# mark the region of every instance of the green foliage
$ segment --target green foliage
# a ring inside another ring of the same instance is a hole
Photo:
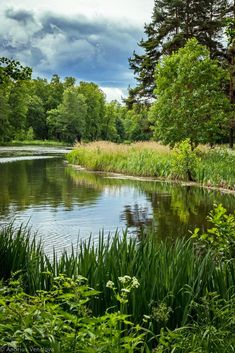
[[[31,68],[22,66],[20,62],[4,57],[0,57],[0,84],[2,84],[7,81],[10,80],[16,81],[23,80],[27,80],[31,78],[32,71]]]
[[[0,110],[0,143],[2,143],[7,142],[10,138],[11,129],[9,121],[10,108],[9,103],[9,96],[10,92],[9,85],[5,83],[4,83],[0,85],[0,105],[1,109]]]
[[[149,143],[126,144],[121,145],[115,144],[108,144],[100,142],[77,147],[67,155],[67,160],[72,164],[78,164],[91,170],[95,170],[143,176],[161,177],[169,179],[177,179],[188,180],[189,176],[187,172],[187,167],[190,167],[191,177],[197,182],[210,187],[220,187],[235,190],[235,169],[234,171],[235,153],[224,148],[206,149],[201,152],[199,148],[193,151],[187,141],[186,146],[186,150],[183,152],[178,151],[177,153],[157,144]]]
[[[31,292],[35,291],[37,288],[41,288],[41,282],[40,273],[44,271],[44,267],[46,260],[44,257],[44,253],[40,242],[36,242],[36,235],[32,237],[30,235],[30,230],[22,226],[16,230],[11,223],[10,225],[0,230],[0,279],[8,279],[11,275],[11,273],[21,270],[23,274],[23,279],[26,286]]]
[[[117,145],[97,143],[98,144],[81,146],[68,154],[66,159],[72,164],[79,164],[91,170],[108,171],[143,176],[147,176],[166,177],[170,175],[171,171],[170,164],[171,166],[172,156],[165,151],[158,153],[150,148],[146,148],[140,144],[132,145]]]
[[[31,94],[29,98],[28,105],[27,117],[26,122],[26,127],[29,129],[31,126],[33,130],[33,136],[37,139],[43,138],[47,138],[47,132],[48,128],[46,122],[46,117],[45,108],[43,102],[41,98],[35,94]],[[33,140],[33,138],[26,138],[29,139]]]
[[[217,292],[224,300],[234,293],[235,262],[214,262],[214,253],[208,249],[204,254],[198,254],[192,242],[184,239],[178,239],[173,245],[167,242],[157,243],[154,235],[148,230],[146,239],[139,243],[137,239],[128,238],[127,234],[117,234],[108,240],[101,234],[98,243],[94,244],[91,240],[79,244],[77,250],[65,251],[58,258],[56,253],[50,259],[44,254],[41,247],[36,247],[35,242],[31,243],[30,233],[27,233],[24,229],[14,230],[8,228],[0,233],[0,278],[9,278],[12,272],[21,270],[24,285],[28,292],[34,294],[37,289],[46,290],[53,288],[51,278],[55,277],[62,273],[71,278],[75,278],[80,274],[87,278],[90,286],[100,291],[100,299],[88,304],[95,315],[103,315],[106,309],[117,305],[115,295],[119,293],[119,305],[126,304],[125,309],[121,312],[131,315],[135,323],[141,324],[144,315],[150,316],[149,324],[157,334],[162,326],[174,329],[190,322],[190,316],[192,312],[191,302],[205,295],[207,291]],[[135,291],[135,295],[130,294],[129,301],[125,303],[125,296],[131,286],[136,284],[132,277],[137,277],[140,285]],[[117,277],[124,277],[126,273],[132,278],[123,284]],[[110,280],[114,283],[115,293],[110,292],[107,284]],[[52,277],[47,276],[48,272],[52,273]]]
[[[83,139],[90,141],[100,139],[102,135],[102,130],[103,122],[105,114],[105,98],[104,94],[98,86],[94,83],[80,82],[80,84],[78,87],[78,93],[84,95],[87,108],[87,112],[85,115],[85,124]]]
[[[60,142],[56,140],[38,140],[32,139],[34,140],[14,140],[9,143],[8,144],[8,145],[12,146],[32,145],[45,146],[53,146],[51,147],[60,146],[68,146],[68,143],[64,142]]]
[[[195,180],[196,170],[198,163],[198,158],[197,154],[195,150],[192,150],[192,147],[188,138],[177,145],[174,150],[174,155],[175,157],[173,163],[173,175],[179,176],[185,180],[187,180],[191,181]]]
[[[58,259],[55,253],[53,259],[48,259],[43,253],[40,247],[35,247],[35,242],[30,242],[30,234],[23,228],[16,231],[8,227],[1,235],[0,240],[1,278],[10,278],[12,272],[19,271],[7,286],[0,285],[0,346],[22,349],[29,352],[32,347],[59,352],[130,352],[150,352],[151,346],[158,347],[153,351],[165,353],[188,353],[188,348],[193,352],[220,353],[223,346],[226,353],[233,352],[234,344],[234,307],[235,303],[234,280],[235,271],[233,259],[226,261],[214,257],[214,248],[207,247],[204,252],[198,252],[191,240],[177,240],[173,245],[166,241],[159,243],[150,234],[140,242],[135,239],[119,234],[108,240],[101,236],[97,245],[91,242],[81,243],[77,251],[64,252]],[[230,226],[225,224],[224,209],[213,215],[213,221],[228,234],[234,224],[234,219],[228,218]],[[20,275],[21,282],[15,278]]]
[[[217,61],[210,59],[210,54],[208,50],[198,43],[196,39],[190,39],[184,47],[170,56],[165,57],[157,67],[156,76],[156,81],[157,87],[155,92],[158,98],[152,109],[152,121],[155,125],[155,136],[165,143],[173,145],[189,137],[191,144],[195,145],[202,143],[215,143],[217,138],[221,134],[223,126],[227,126],[229,106],[229,101],[222,89],[222,82],[229,75],[219,65]]]
[[[231,189],[235,189],[235,177],[234,168],[235,158],[235,154],[227,149],[223,148],[216,148],[203,153],[201,156],[196,173],[197,174],[196,179],[199,182],[205,185],[212,186],[217,186],[223,188]]]
[[[85,97],[81,94],[78,93],[77,89],[73,87],[69,87],[64,91],[63,96],[63,100],[61,104],[55,109],[49,110],[47,121],[49,129],[49,136],[56,138],[60,140],[65,141],[72,143],[77,139],[79,142],[84,134],[84,117],[87,112],[87,106],[85,102]]]
[[[207,229],[207,231],[201,234],[199,228],[196,228],[192,236],[193,239],[197,239],[200,242],[207,248],[212,248],[214,253],[218,256],[223,256],[230,257],[235,254],[235,216],[231,214],[228,214],[226,209],[220,204],[220,205],[214,207],[214,208],[209,214],[207,218],[208,222],[213,226]]]
[[[32,127],[29,127],[28,131],[26,133],[26,138],[27,140],[31,140],[31,142],[34,138],[34,131]]]
[[[193,302],[192,304],[197,321],[193,317],[191,323],[187,326],[175,329],[177,330],[162,329],[159,339],[159,345],[153,352],[160,353],[186,353],[190,352],[195,353],[231,353],[235,351],[235,337],[234,333],[235,325],[234,317],[233,313],[235,309],[235,298],[234,296],[227,300],[223,300],[215,293],[208,292],[205,296],[201,298],[199,302]]]
[[[129,97],[125,100],[129,108],[138,101],[141,104],[145,103],[149,104],[153,98],[156,85],[154,74],[157,63],[161,62],[164,55],[168,55],[184,46],[188,39],[192,38],[196,38],[200,44],[204,45],[209,49],[211,58],[219,58],[222,62],[224,61],[225,45],[226,41],[222,40],[223,29],[225,26],[225,19],[228,17],[233,17],[233,8],[228,0],[201,0],[197,1],[189,0],[155,0],[150,24],[145,24],[145,38],[138,43],[142,50],[141,54],[134,52],[132,57],[129,60],[130,66],[137,80],[137,87],[129,89]]]
[[[232,44],[235,37],[235,18],[227,18],[226,21],[226,34],[228,38],[229,44],[230,45]]]
[[[124,121],[126,136],[127,139],[131,141],[142,141],[149,140],[152,136],[152,132],[150,129],[150,123],[148,117],[149,111],[146,107],[138,106],[136,103],[132,108],[131,110],[127,110]]]
[[[0,346],[9,349],[23,350],[25,352],[30,352],[37,349],[43,352],[51,351],[54,352],[110,352],[127,352],[127,353],[144,351],[144,342],[145,334],[141,327],[133,325],[128,316],[116,310],[112,310],[108,309],[104,315],[97,317],[94,316],[87,305],[90,301],[94,301],[98,299],[99,292],[89,287],[86,278],[78,276],[74,280],[61,274],[53,279],[52,289],[48,292],[44,291],[37,291],[35,295],[31,296],[25,293],[19,280],[11,279],[8,286],[0,288]],[[122,305],[128,302],[127,296],[125,296],[126,300]],[[46,275],[50,276],[50,272]]]
[[[108,140],[112,141],[119,142],[123,140],[125,136],[124,135],[125,133],[124,128],[123,115],[125,115],[125,108],[123,108],[117,101],[113,101],[109,103],[106,103],[105,108],[105,114],[103,123],[102,128],[102,137],[104,140]]]

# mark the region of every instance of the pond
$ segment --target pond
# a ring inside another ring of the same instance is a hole
[[[212,208],[214,203],[222,203],[231,213],[235,208],[235,196],[193,186],[184,186],[174,183],[146,180],[136,180],[110,174],[90,172],[79,170],[66,164],[64,157],[67,150],[59,148],[28,147],[0,148],[0,226],[12,221],[17,225],[22,223],[27,224],[42,238],[46,251],[51,252],[53,247],[58,251],[77,243],[79,236],[80,240],[87,239],[92,233],[92,237],[96,242],[102,230],[106,236],[114,233],[117,229],[121,231],[127,228],[131,236],[140,236],[147,227],[151,227],[159,239],[189,235],[189,230],[195,227],[206,227],[205,217]]]

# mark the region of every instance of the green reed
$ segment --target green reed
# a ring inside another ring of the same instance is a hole
[[[173,243],[166,241],[158,242],[150,231],[146,238],[140,240],[128,236],[127,231],[122,234],[117,233],[113,236],[108,238],[101,234],[97,243],[93,242],[91,238],[87,241],[79,243],[77,247],[73,247],[70,251],[64,251],[61,255],[53,254],[50,258],[45,255],[41,243],[36,241],[36,236],[24,227],[16,229],[12,225],[0,230],[0,278],[7,280],[13,272],[21,271],[24,284],[28,292],[33,293],[38,289],[50,290],[55,276],[62,273],[71,278],[75,278],[79,275],[86,277],[90,286],[100,291],[99,300],[94,300],[91,305],[94,313],[101,316],[107,308],[111,308],[116,302],[106,285],[109,280],[118,283],[118,277],[126,275],[137,277],[140,287],[130,297],[127,310],[135,322],[142,322],[143,314],[151,317],[157,331],[163,326],[173,329],[186,324],[190,321],[193,314],[192,303],[198,300],[209,292],[217,292],[221,298],[228,299],[235,293],[235,266],[234,261],[215,261],[210,251],[203,255],[198,254],[191,240],[178,239]],[[159,318],[158,310],[164,306],[169,314]]]
[[[86,145],[78,146],[66,156],[69,163],[83,166],[90,170],[123,173],[137,176],[154,177],[168,179],[187,180],[187,175],[177,160],[175,152],[160,145],[152,142],[146,143],[140,143],[128,146],[101,142],[97,142]],[[196,153],[197,158],[193,172],[195,182],[208,186],[220,187],[235,190],[235,152],[224,148],[220,148],[210,149],[206,147],[199,147]]]

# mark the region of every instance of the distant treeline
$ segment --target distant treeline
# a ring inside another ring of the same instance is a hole
[[[53,75],[50,81],[41,78],[24,80],[19,79],[15,80],[9,77],[5,78],[0,85],[0,142],[5,143],[12,140],[33,139],[51,139],[61,141],[71,142],[83,140],[90,141],[102,139],[120,142],[126,139],[137,139],[146,140],[149,136],[149,125],[146,118],[146,111],[138,112],[136,108],[130,111],[116,101],[107,104],[105,99],[105,95],[99,87],[94,83],[81,82],[78,86],[74,77],[67,77],[62,81],[58,75]]]
[[[155,139],[171,146],[188,138],[193,148],[200,143],[216,144],[230,141],[232,148],[235,130],[235,1],[227,0],[193,0],[161,1],[155,0],[151,22],[145,26],[146,38],[139,43],[143,53],[140,55],[135,52],[129,61],[137,82],[136,87],[130,88],[128,96],[125,100],[125,106],[115,101],[107,103],[103,92],[95,83],[81,82],[77,86],[75,78],[69,76],[62,81],[58,75],[53,75],[50,81],[40,78],[31,80],[31,69],[22,67],[18,62],[0,57],[0,144],[13,140],[49,139],[68,142],[81,141],[108,140],[117,142]]]

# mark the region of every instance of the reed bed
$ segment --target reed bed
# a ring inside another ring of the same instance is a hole
[[[180,165],[177,171],[177,163],[174,151],[167,147],[155,142],[140,142],[128,145],[101,141],[87,144],[79,144],[75,145],[74,150],[67,155],[67,159],[69,163],[83,166],[89,170],[123,173],[136,176],[153,177],[168,179],[175,179],[186,180],[186,173],[181,170]],[[225,148],[219,147],[212,149],[206,146],[199,146],[197,153],[197,162],[194,167],[193,173],[195,177],[194,181],[203,185],[225,188],[235,190],[235,153]]]
[[[106,285],[109,280],[113,281],[118,289],[118,277],[126,275],[137,277],[141,287],[131,294],[127,309],[127,313],[131,315],[133,320],[138,323],[142,322],[143,315],[155,316],[162,304],[169,310],[169,314],[163,325],[173,329],[187,324],[192,319],[193,313],[192,303],[199,300],[209,292],[216,292],[221,298],[230,299],[235,293],[235,261],[215,262],[209,250],[203,258],[197,253],[191,240],[178,239],[173,243],[165,242],[157,243],[153,234],[149,233],[146,239],[141,240],[130,238],[125,231],[122,235],[117,233],[114,237],[107,239],[101,233],[98,244],[94,244],[91,238],[86,242],[80,243],[77,248],[73,248],[70,252],[64,251],[59,258],[55,252],[50,259],[44,254],[41,243],[37,244],[34,236],[24,226],[16,230],[12,225],[0,230],[0,278],[6,280],[13,272],[20,271],[26,290],[33,295],[37,289],[50,290],[53,283],[53,278],[64,273],[67,277],[75,278],[79,275],[86,277],[90,286],[102,292],[98,299],[91,304],[93,311],[96,315],[102,315],[107,308],[111,308],[117,302]],[[163,323],[155,319],[155,330],[159,331]]]

